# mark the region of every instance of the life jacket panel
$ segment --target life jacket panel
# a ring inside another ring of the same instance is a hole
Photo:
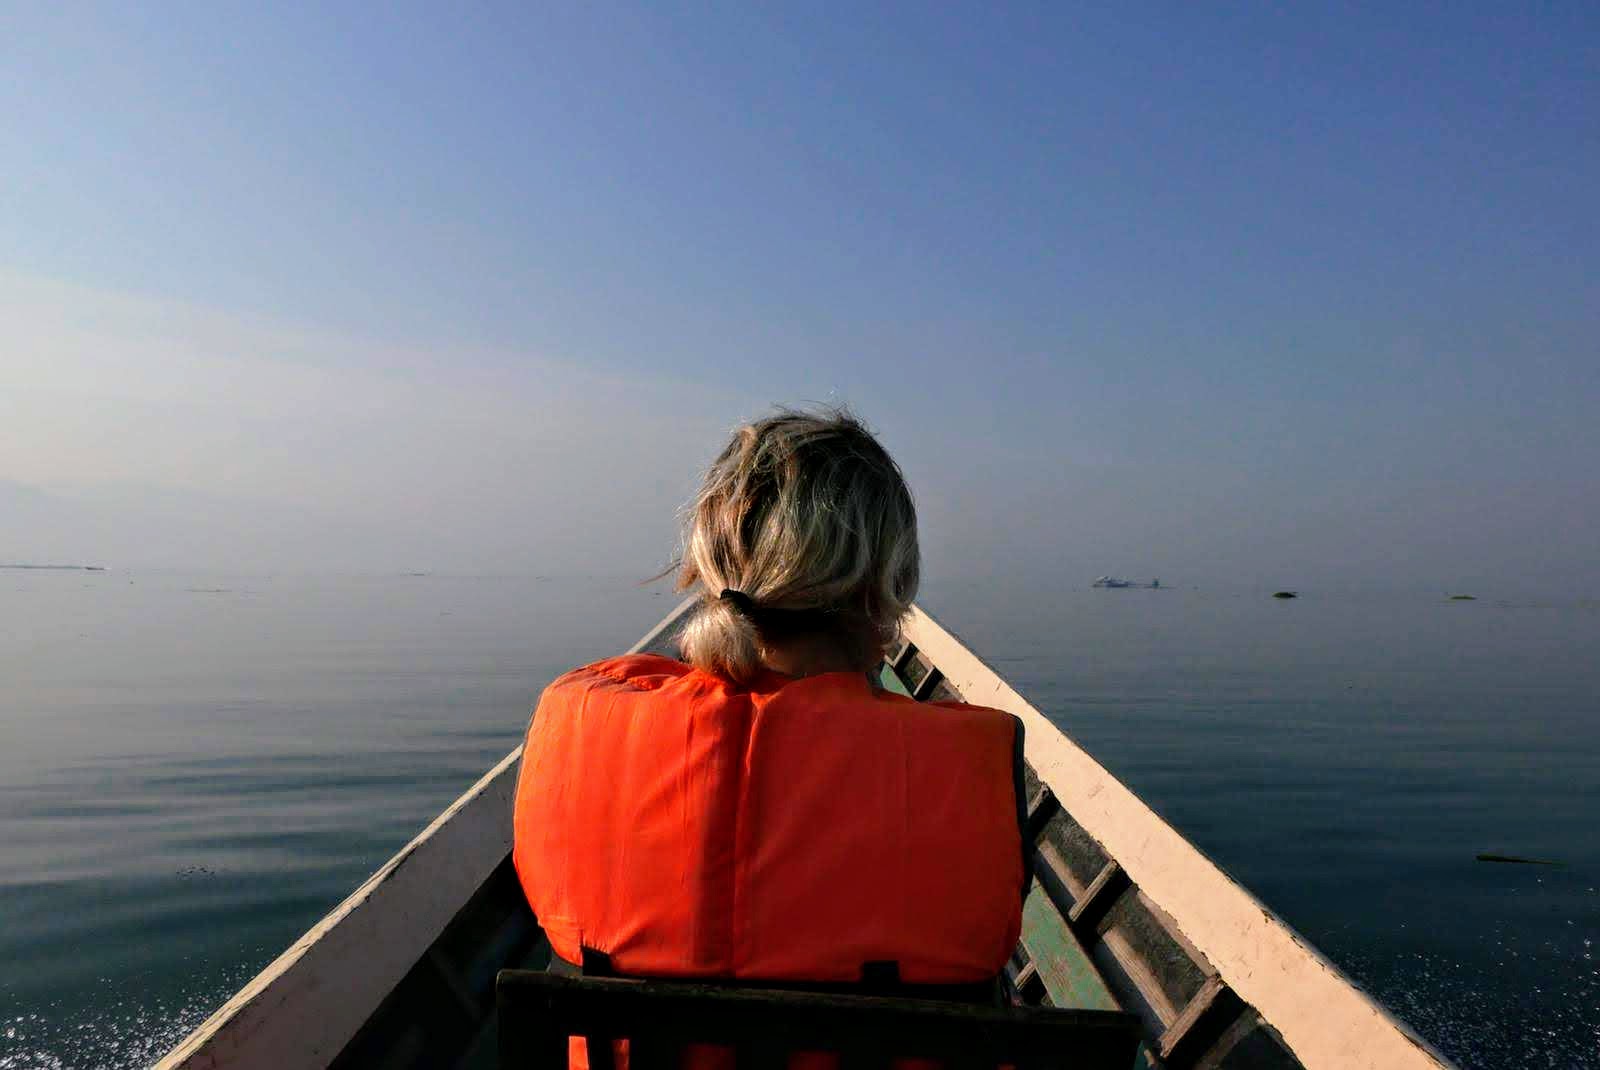
[[[529,729],[516,793],[514,862],[523,888],[557,955],[576,964],[586,948],[605,953],[619,975],[831,982],[859,981],[864,963],[894,961],[904,983],[953,984],[991,979],[1001,971],[1018,940],[1024,876],[1013,765],[1021,724],[1000,711],[958,703],[922,703],[871,688],[864,674],[834,673],[794,680],[768,673],[745,688],[664,657],[629,654],[572,671],[546,688]]]

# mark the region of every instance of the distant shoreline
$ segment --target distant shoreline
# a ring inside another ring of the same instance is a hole
[[[13,570],[58,571],[87,571],[102,572],[107,570],[104,566],[82,565],[49,565],[27,564],[0,564],[0,569]]]

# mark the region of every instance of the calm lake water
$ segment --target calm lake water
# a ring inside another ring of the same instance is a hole
[[[670,608],[674,596],[618,578],[291,577],[0,571],[0,1068],[147,1066],[357,884],[517,741],[538,688],[565,668],[625,648]],[[935,583],[923,603],[1144,798],[1373,992],[1466,1068],[1600,1067],[1600,603],[1494,599],[1448,603],[1440,593],[1305,592],[1291,603],[1233,590],[1107,591]],[[1561,861],[1562,867],[1487,864],[1474,859],[1483,851]]]

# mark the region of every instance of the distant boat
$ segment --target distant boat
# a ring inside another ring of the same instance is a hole
[[[1467,601],[1476,600],[1475,596],[1463,594],[1449,596],[1451,601]]]
[[[0,569],[36,571],[76,571],[103,572],[108,570],[103,566],[51,564],[28,564],[6,563],[0,565]]]
[[[1095,588],[1128,589],[1134,588],[1147,589],[1161,589],[1161,584],[1159,578],[1153,580],[1148,584],[1107,576],[1103,576],[1096,579],[1091,586]]]
[[[1297,592],[1284,590],[1275,592],[1272,597],[1279,599],[1292,599],[1298,597]]]

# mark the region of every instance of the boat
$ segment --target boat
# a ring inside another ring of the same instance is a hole
[[[913,606],[898,644],[878,671],[884,687],[919,700],[962,700],[1009,711],[1026,725],[1027,832],[1038,846],[1019,945],[1005,971],[1009,988],[1023,1004],[1129,1011],[1141,1022],[1140,1068],[1169,1070],[1193,1067],[1263,1070],[1436,1070],[1451,1064],[1133,794],[935,619]],[[510,863],[512,803],[520,748],[507,755],[400,851],[161,1060],[157,1070],[289,1070],[422,1067],[467,1070],[496,1066],[495,981],[500,969],[543,969],[550,954]],[[632,650],[675,655],[675,638],[696,600],[680,604]]]
[[[1109,576],[1101,576],[1090,585],[1094,588],[1103,588],[1116,589],[1131,588],[1135,586],[1134,582]]]

